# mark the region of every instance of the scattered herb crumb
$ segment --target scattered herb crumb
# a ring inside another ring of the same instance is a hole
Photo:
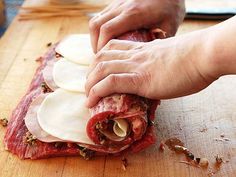
[[[229,138],[223,138],[223,140],[227,141],[231,141],[230,140]]]
[[[214,138],[215,141],[219,142],[223,142],[224,140],[221,138]]]
[[[53,145],[57,148],[59,148],[63,147],[64,143],[62,142],[57,142]]]
[[[62,56],[58,53],[56,53],[55,56],[56,58],[60,58]]]
[[[215,141],[219,142],[230,141],[230,139],[228,138],[214,138]]]
[[[23,141],[25,144],[34,145],[35,145],[35,144],[37,140],[37,138],[28,131],[28,133],[27,131],[24,137],[23,136]]]
[[[175,152],[176,148],[175,146],[182,146],[183,148],[184,144],[182,141],[175,137],[171,138],[170,138],[165,141],[165,143],[170,150],[174,150]]]
[[[8,124],[8,120],[5,118],[1,118],[0,120],[0,124],[4,127],[6,127]]]
[[[217,154],[216,158],[215,156],[216,164],[220,165],[221,163],[222,165],[223,160],[222,157],[221,157]]]
[[[206,132],[208,129],[205,127],[200,130],[198,130],[202,133]]]
[[[225,136],[223,133],[219,136],[222,138],[226,137]]]
[[[43,93],[47,93],[52,91],[47,85],[45,82],[42,82],[41,85],[42,91]]]
[[[125,172],[126,170],[128,165],[128,161],[127,158],[123,157],[122,157],[121,161],[122,159],[122,168]]]
[[[40,57],[35,60],[37,62],[41,62],[43,59],[43,57]]]
[[[47,47],[50,47],[52,44],[52,42],[48,42],[50,43],[47,43]]]
[[[209,162],[207,158],[200,158],[199,165],[199,166],[203,167],[207,167],[209,164]]]

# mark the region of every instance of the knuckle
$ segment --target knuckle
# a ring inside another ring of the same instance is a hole
[[[118,77],[114,74],[110,74],[108,77],[108,83],[114,85],[116,85],[118,82]]]
[[[97,91],[96,87],[92,87],[90,90],[89,95],[94,97],[95,95],[96,97]]]
[[[113,39],[112,39],[107,43],[106,48],[111,49],[115,47],[117,43],[117,40]]]
[[[97,29],[98,27],[98,23],[96,19],[97,18],[92,18],[89,22],[89,28],[93,30]]]
[[[143,55],[138,54],[134,54],[131,58],[131,60],[138,63],[143,61],[144,60],[142,56]]]
[[[96,54],[95,58],[95,62],[99,62],[102,61],[105,55],[105,52],[104,51],[100,51],[100,52]]]
[[[106,34],[108,34],[112,32],[111,29],[111,25],[107,23],[106,23],[102,25],[100,29],[100,32],[105,35]]]
[[[106,63],[104,62],[99,62],[96,66],[96,74],[101,74],[105,71],[106,65]]]
[[[131,59],[136,62],[141,64],[146,61],[147,61],[147,60],[149,53],[148,55],[146,51],[138,51],[137,53],[133,55]]]

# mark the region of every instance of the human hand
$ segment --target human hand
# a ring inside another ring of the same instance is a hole
[[[217,79],[218,75],[212,75],[212,71],[215,69],[214,64],[210,63],[206,58],[208,56],[205,51],[208,46],[202,45],[206,43],[205,31],[200,31],[176,37],[161,40],[157,40],[147,43],[116,40],[112,40],[97,54],[91,70],[88,76],[86,86],[86,93],[88,97],[87,107],[92,107],[103,97],[107,96],[113,93],[127,93],[134,94],[153,99],[167,99],[191,94],[201,90]]]
[[[91,37],[91,41],[93,49],[95,53],[101,49],[109,40],[129,31],[141,28],[148,28],[148,29],[157,27],[167,32],[167,36],[173,36],[176,32],[179,25],[182,21],[185,15],[185,11],[184,0],[164,0],[154,0],[116,0],[105,8],[99,15],[95,17],[90,20],[89,25]]]

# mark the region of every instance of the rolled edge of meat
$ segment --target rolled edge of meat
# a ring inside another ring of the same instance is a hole
[[[87,125],[87,133],[91,140],[92,140],[97,144],[102,145],[108,147],[120,148],[121,149],[126,146],[127,149],[129,146],[132,152],[137,152],[147,147],[156,142],[156,137],[153,126],[153,122],[155,117],[155,111],[160,101],[156,100],[152,100],[135,95],[127,94],[114,94],[101,99],[91,110],[92,115]],[[127,33],[117,38],[121,40],[126,40],[142,42],[148,42],[153,40],[157,38],[165,38],[165,32],[159,29],[155,29],[151,31],[143,29]],[[127,123],[129,128],[127,134],[123,139],[119,139],[112,130],[117,119],[124,119]],[[112,154],[112,148],[111,151]]]
[[[106,147],[110,149],[110,153],[112,153],[112,148],[116,149],[119,148],[123,150],[131,146],[133,150],[135,152],[147,147],[147,143],[149,145],[154,144],[156,140],[154,132],[148,129],[152,129],[155,110],[159,102],[141,97],[136,95],[126,94],[114,94],[101,99],[91,110],[91,117],[87,125],[87,133],[91,140],[98,144]],[[128,126],[126,136],[122,137],[119,136],[114,133],[114,127],[117,120],[121,120],[126,122],[127,128]],[[139,142],[140,146],[136,148],[132,147],[134,142]],[[148,142],[144,145],[142,142],[144,137]],[[150,135],[149,140],[147,139],[147,135]]]

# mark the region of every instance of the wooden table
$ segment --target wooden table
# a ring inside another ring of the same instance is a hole
[[[158,143],[145,151],[134,155],[127,156],[129,165],[126,171],[122,170],[121,165],[121,157],[100,157],[90,161],[85,161],[80,157],[54,158],[42,160],[21,160],[4,149],[3,142],[0,146],[0,177],[50,177],[59,176],[63,177],[82,176],[86,177],[94,176],[98,177],[111,176],[134,177],[138,176],[143,177],[152,177],[157,176],[170,177],[174,176],[178,177],[189,176],[207,176],[210,170],[193,167],[178,162],[186,159],[183,155],[179,155],[172,152],[167,149],[163,152],[159,152],[159,145],[160,141],[172,137],[179,137],[191,151],[198,157],[207,157],[210,161],[210,166],[214,166],[215,157],[218,153],[230,162],[223,164],[219,172],[215,176],[236,176],[236,76],[226,76],[221,78],[206,89],[197,94],[191,96],[165,101],[163,101],[157,112],[157,125]],[[5,34],[0,41],[0,117],[8,117],[12,110],[26,91],[34,73],[38,65],[35,59],[47,50],[46,44],[50,42],[56,42],[68,34],[73,33],[88,33],[88,20],[79,18],[54,18],[45,20],[20,22],[15,19]],[[187,21],[180,27],[179,34],[211,26],[217,22],[208,21]],[[197,7],[201,5],[198,0],[187,1],[187,6]],[[221,133],[231,141],[216,141],[216,138],[220,138]],[[4,128],[0,128],[0,139],[2,140],[5,132]],[[226,5],[232,5],[236,6],[234,0],[228,0]],[[25,3],[37,4],[38,0],[30,0]],[[212,1],[208,0],[203,2],[211,6]],[[223,1],[218,0],[216,5],[221,6]]]

